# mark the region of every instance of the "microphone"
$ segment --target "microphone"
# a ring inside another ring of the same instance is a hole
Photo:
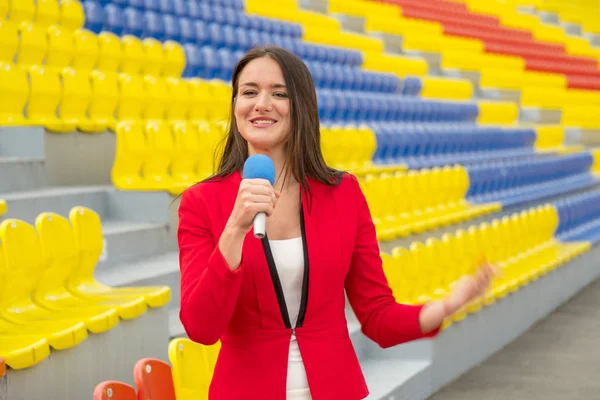
[[[243,179],[267,179],[273,186],[275,179],[276,173],[274,164],[270,158],[261,154],[256,154],[248,158],[244,164],[243,173]],[[254,237],[261,239],[265,237],[266,227],[266,213],[262,212],[258,212],[253,221]]]

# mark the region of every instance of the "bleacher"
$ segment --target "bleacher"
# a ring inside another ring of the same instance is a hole
[[[482,254],[502,269],[489,292],[448,319],[439,337],[382,350],[365,338],[351,308],[347,307],[348,329],[374,399],[407,398],[424,399],[508,343],[600,275],[594,265],[600,237],[600,152],[592,146],[600,142],[600,4],[594,0],[563,1],[549,0],[135,0],[0,0],[0,399],[137,399],[205,399],[220,345],[205,347],[189,341],[179,320],[179,265],[176,239],[178,194],[213,172],[213,155],[226,129],[231,103],[231,74],[238,59],[253,46],[272,44],[288,49],[304,60],[316,82],[324,157],[329,165],[357,174],[374,219],[386,275],[398,302],[419,303],[444,296],[454,280],[471,273]]]

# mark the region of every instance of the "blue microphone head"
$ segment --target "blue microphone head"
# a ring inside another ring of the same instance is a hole
[[[274,185],[276,173],[274,164],[270,158],[261,154],[257,154],[249,157],[246,161],[244,165],[243,172],[243,179],[265,179],[269,181],[273,185]]]

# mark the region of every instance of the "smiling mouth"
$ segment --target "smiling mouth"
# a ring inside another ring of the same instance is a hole
[[[257,119],[252,119],[251,122],[253,126],[259,126],[261,127],[270,126],[276,123],[278,121],[270,119],[265,119],[255,118]]]

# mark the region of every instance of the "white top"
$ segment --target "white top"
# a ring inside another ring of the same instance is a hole
[[[302,286],[304,275],[304,261],[302,237],[286,240],[271,240],[269,241],[275,263],[281,284],[292,328],[296,325],[298,315],[300,307],[302,294]],[[303,362],[294,333],[291,338],[288,363],[287,388],[287,399],[309,400],[311,397]]]

